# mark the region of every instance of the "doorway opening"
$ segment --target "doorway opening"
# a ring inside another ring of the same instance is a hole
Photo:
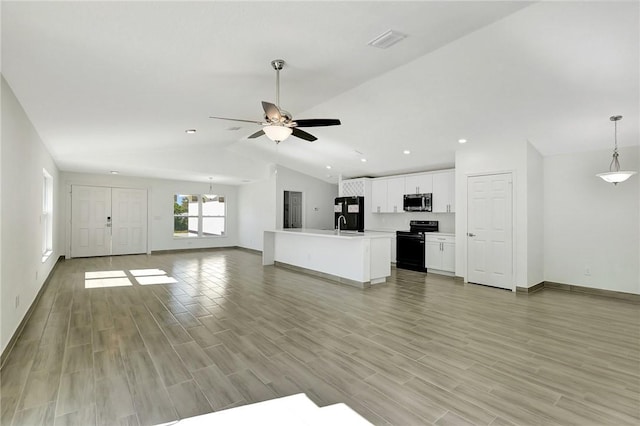
[[[294,191],[284,191],[283,218],[283,228],[287,229],[292,228],[303,228],[302,219],[302,192]]]

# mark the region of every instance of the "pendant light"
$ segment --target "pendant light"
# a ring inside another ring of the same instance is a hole
[[[638,172],[632,171],[621,171],[619,162],[618,158],[617,133],[617,122],[622,119],[622,116],[618,115],[616,116],[611,116],[610,120],[614,122],[614,149],[611,164],[610,162],[609,172],[600,173],[596,175],[601,178],[605,181],[609,183],[613,183],[615,185],[626,180]]]

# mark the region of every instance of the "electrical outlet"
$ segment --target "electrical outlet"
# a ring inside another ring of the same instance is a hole
[[[586,266],[588,267],[585,267],[584,274],[586,276],[591,276],[591,272],[590,267]]]
[[[15,301],[15,308],[17,309],[19,307],[20,301],[20,296],[18,296],[20,295],[16,296]]]

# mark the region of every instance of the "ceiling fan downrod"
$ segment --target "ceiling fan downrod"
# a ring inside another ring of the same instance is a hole
[[[272,67],[273,67],[276,72],[276,105],[279,109],[280,107],[279,99],[280,79],[280,71],[283,67],[285,63],[285,61],[281,59],[276,59],[271,62]]]

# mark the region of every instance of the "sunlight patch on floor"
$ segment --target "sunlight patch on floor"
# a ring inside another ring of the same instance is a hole
[[[113,278],[126,277],[125,271],[121,270],[114,271],[103,271],[85,272],[85,280],[89,279],[106,278]]]
[[[127,286],[131,286],[133,285],[129,279],[130,278],[124,277],[108,278],[86,279],[85,282],[85,288],[89,289],[94,288],[122,287]]]
[[[167,284],[175,283],[179,282],[175,278],[164,275],[159,275],[157,276],[149,276],[137,277],[135,278],[139,285],[144,285]]]
[[[163,270],[155,268],[156,269],[145,269],[131,270],[129,271],[134,277],[156,275],[167,275],[167,273]]]

